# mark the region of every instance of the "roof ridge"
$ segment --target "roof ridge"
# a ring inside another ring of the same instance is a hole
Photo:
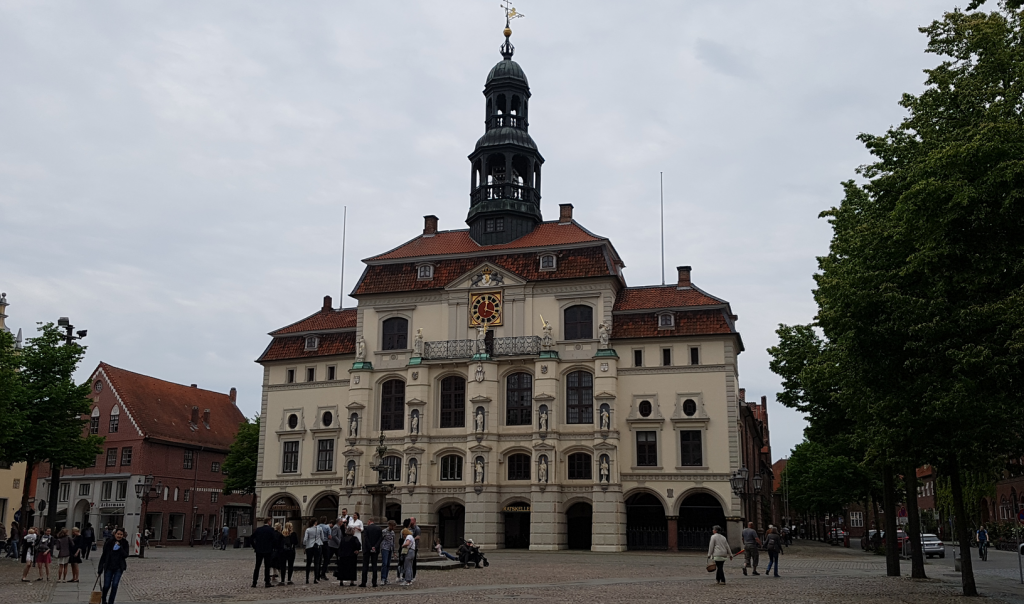
[[[229,396],[229,394],[203,388],[199,388],[198,386],[187,385],[143,374],[111,365],[108,363],[102,361],[99,363],[107,368],[112,369],[144,378],[161,382],[193,390],[203,391],[227,397]]]
[[[267,333],[273,336],[273,335],[283,330],[298,324],[322,313],[343,313],[347,311],[357,311],[357,307],[348,307],[350,308],[332,309],[320,309],[310,315]]]

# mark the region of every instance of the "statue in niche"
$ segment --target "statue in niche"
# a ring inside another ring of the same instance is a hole
[[[479,483],[483,483],[484,479],[484,464],[482,459],[477,459],[475,463],[474,473],[474,482]]]
[[[358,436],[358,415],[353,415],[350,421],[350,437],[354,438]]]
[[[539,419],[539,430],[542,432],[546,432],[548,428],[548,416],[547,409],[543,408],[540,412]]]
[[[414,460],[409,463],[408,476],[408,484],[415,485],[417,481],[417,465]]]
[[[361,334],[357,337],[356,344],[356,362],[364,362],[366,357],[365,344],[365,340]]]
[[[542,484],[546,484],[548,480],[548,470],[546,458],[541,457],[538,469],[538,482]]]
[[[610,330],[608,324],[601,322],[598,327],[598,338],[600,343],[599,347],[602,349],[606,349],[610,348]]]
[[[346,476],[346,486],[354,486],[355,482],[355,468],[351,465],[348,469]]]
[[[600,482],[603,484],[608,484],[610,477],[610,466],[607,457],[603,456],[601,459],[600,470]]]
[[[484,414],[482,409],[478,409],[475,418],[475,432],[483,432],[485,425]]]
[[[602,408],[600,414],[600,429],[606,431],[610,429],[610,414],[607,408]]]
[[[418,328],[415,335],[413,344],[414,354],[415,357],[422,357],[423,353],[424,344],[423,337],[423,328]]]
[[[419,413],[413,413],[410,422],[410,434],[418,434],[419,430]]]
[[[552,334],[553,328],[551,324],[545,320],[541,314],[542,327],[541,344],[543,350],[550,350],[554,345],[554,339]]]
[[[482,324],[477,329],[477,333],[475,343],[475,354],[486,354],[486,337],[488,329],[486,324]]]

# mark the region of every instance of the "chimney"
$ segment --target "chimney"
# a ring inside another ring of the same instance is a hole
[[[567,224],[573,221],[573,205],[568,203],[564,204],[559,204],[560,215],[559,218],[559,224]]]
[[[209,429],[210,423],[210,409],[205,409],[203,415],[203,422],[206,428]]]
[[[745,403],[745,388],[740,388],[739,391],[739,402],[741,403]]]
[[[691,274],[691,266],[677,266],[678,276],[678,282],[677,287],[682,288],[688,288],[692,286],[690,272]]]
[[[237,407],[237,391],[235,387],[232,387],[229,392],[229,397],[232,403],[236,405]]]
[[[197,406],[193,406],[191,412],[191,422],[194,426],[198,425],[199,415],[199,411]]]
[[[423,236],[432,236],[436,234],[438,229],[438,217],[433,215],[424,216],[424,223]]]
[[[332,297],[328,295],[329,296],[324,296],[323,301],[322,311],[328,311],[333,310],[332,301]]]
[[[766,400],[767,398],[765,395],[761,396],[761,405],[766,408],[767,402]]]
[[[192,388],[197,388],[197,384],[194,383],[192,384],[191,385]]]

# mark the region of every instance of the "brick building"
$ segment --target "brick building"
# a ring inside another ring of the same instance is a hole
[[[147,504],[146,525],[154,531],[153,544],[180,545],[200,537],[203,528],[213,531],[227,522],[236,534],[238,526],[249,527],[252,496],[224,495],[222,463],[244,417],[237,407],[234,387],[229,395],[177,384],[100,363],[91,376],[93,406],[87,431],[105,437],[104,450],[90,469],[64,469],[59,487],[57,516],[58,524],[81,526],[88,522],[98,527],[110,524],[125,527],[131,535],[139,530],[142,502],[134,487],[151,474],[160,487]],[[39,497],[48,497],[50,466],[44,463],[37,472]]]

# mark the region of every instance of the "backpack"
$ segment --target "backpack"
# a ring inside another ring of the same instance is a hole
[[[45,543],[42,537],[39,537],[37,540],[33,550],[36,555],[41,554],[46,552],[49,550],[48,539]]]

